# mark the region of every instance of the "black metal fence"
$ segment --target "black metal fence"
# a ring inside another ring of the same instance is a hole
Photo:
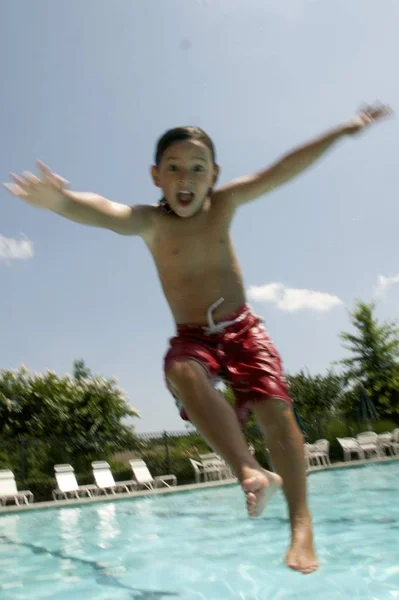
[[[130,470],[129,459],[140,456],[145,460],[154,476],[169,473],[175,473],[181,482],[190,481],[194,475],[188,458],[194,458],[201,452],[206,452],[210,450],[203,438],[194,430],[166,431],[137,434],[132,435],[130,442],[118,442],[113,439],[101,437],[67,438],[46,437],[38,438],[22,436],[10,438],[0,436],[0,469],[9,468],[13,470],[19,482],[24,483],[33,479],[42,480],[54,477],[54,464],[70,463],[85,482],[91,478],[91,462],[95,460],[108,460],[116,478],[127,478]],[[262,434],[254,425],[246,430],[247,437],[255,447],[258,458],[263,462],[268,461]],[[320,423],[306,423],[305,428],[312,432],[310,438],[323,437],[323,428]],[[351,434],[348,427],[346,435]]]
[[[189,459],[198,457],[199,453],[211,451],[205,441],[195,430],[166,432],[166,431],[132,435],[129,441],[117,441],[113,439],[87,436],[83,438],[29,437],[8,437],[0,436],[0,469],[9,468],[15,473],[18,484],[34,492],[37,500],[49,498],[54,487],[54,464],[70,463],[74,468],[79,484],[93,483],[91,462],[97,460],[105,460],[109,462],[116,481],[132,478],[132,473],[129,463],[130,458],[143,457],[153,476],[174,473],[180,484],[194,482],[194,473]],[[331,443],[331,457],[336,460],[342,459],[337,437],[354,436],[357,432],[353,423],[340,420],[333,422],[323,422],[309,419],[302,425],[305,431],[305,439],[311,442],[318,438],[327,437]],[[254,447],[257,459],[266,467],[268,462],[268,454],[263,436],[254,424],[246,428],[247,438]],[[377,422],[373,428],[378,433],[395,427],[394,422]]]
[[[80,484],[92,483],[91,461],[106,460],[110,463],[115,480],[130,479],[132,475],[129,460],[138,457],[144,458],[153,476],[172,473],[177,476],[179,483],[186,483],[193,480],[194,474],[189,459],[199,452],[210,450],[205,442],[195,431],[180,431],[170,432],[158,432],[133,435],[130,443],[117,443],[113,439],[88,436],[84,438],[66,438],[0,437],[0,469],[9,468],[14,472],[18,483],[35,488],[40,498],[48,495],[49,488],[54,489],[54,464],[68,463],[73,466]]]

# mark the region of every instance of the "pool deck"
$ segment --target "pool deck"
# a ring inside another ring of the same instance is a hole
[[[177,486],[166,488],[162,488],[151,490],[140,490],[129,494],[125,493],[102,495],[77,499],[76,498],[65,500],[39,502],[26,505],[14,505],[0,506],[0,515],[28,511],[60,508],[65,507],[74,507],[88,504],[110,502],[147,497],[188,492],[218,488],[235,485],[237,484],[237,479],[227,479],[201,483]],[[399,456],[387,456],[382,458],[374,458],[363,460],[332,463],[331,466],[321,466],[313,467],[307,471],[308,475],[322,471],[364,467],[371,464],[384,464],[399,461]]]

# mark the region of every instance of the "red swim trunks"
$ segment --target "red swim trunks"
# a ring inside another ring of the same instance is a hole
[[[170,347],[164,359],[165,374],[175,361],[195,361],[202,365],[213,382],[223,381],[231,385],[236,399],[236,412],[240,422],[244,423],[251,413],[254,402],[266,396],[280,399],[292,406],[292,401],[289,395],[280,356],[266,332],[259,317],[253,314],[249,306],[245,304],[221,323],[212,324],[208,327],[197,325],[178,325],[177,335],[170,340]],[[181,416],[184,420],[189,420],[187,415],[169,386],[168,386],[175,398],[179,407]]]

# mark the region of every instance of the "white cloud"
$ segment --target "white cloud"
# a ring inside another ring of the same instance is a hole
[[[32,258],[34,254],[33,246],[31,241],[27,239],[23,239],[19,240],[11,238],[7,238],[1,235],[0,236],[0,261],[21,260]]]
[[[388,290],[392,285],[399,283],[399,274],[390,277],[386,277],[380,274],[377,278],[377,284],[375,288],[375,294],[378,296],[383,296]]]
[[[287,288],[283,283],[271,283],[260,286],[251,286],[248,291],[248,296],[251,300],[259,302],[271,302],[281,310],[288,312],[295,312],[301,310],[310,310],[320,312],[328,312],[334,307],[343,305],[342,300],[338,297],[327,293],[304,289]]]

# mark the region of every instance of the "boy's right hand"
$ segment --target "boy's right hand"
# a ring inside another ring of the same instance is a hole
[[[10,193],[35,207],[56,211],[61,207],[65,199],[65,190],[68,183],[65,179],[54,173],[45,165],[39,161],[37,163],[40,173],[40,178],[29,172],[24,172],[21,175],[9,174],[14,183],[5,183],[4,186]]]

